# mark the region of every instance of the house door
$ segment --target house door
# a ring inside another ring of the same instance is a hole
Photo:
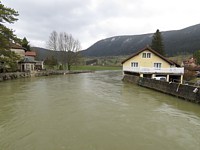
[[[25,70],[25,68],[23,63],[21,70],[23,73]]]

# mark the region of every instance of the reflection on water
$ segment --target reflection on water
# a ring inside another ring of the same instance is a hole
[[[105,71],[94,73],[34,78],[10,81],[0,83],[0,148],[6,150],[64,150],[75,150],[79,149],[92,150],[112,150],[120,150],[124,149],[129,150],[136,149],[149,150],[164,149],[189,150],[187,149],[197,150],[200,146],[200,106],[173,97],[131,84],[121,82],[122,76],[120,71]]]

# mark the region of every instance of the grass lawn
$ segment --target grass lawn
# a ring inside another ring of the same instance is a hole
[[[72,66],[71,70],[89,70],[93,71],[106,70],[122,70],[122,67],[120,66]]]

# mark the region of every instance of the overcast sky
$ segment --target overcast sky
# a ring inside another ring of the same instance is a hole
[[[14,9],[19,12],[19,20],[10,26],[9,27],[15,30],[15,34],[21,38],[26,37],[32,46],[37,46],[46,48],[46,43],[48,40],[50,33],[54,30],[58,32],[64,32],[72,34],[77,39],[79,39],[84,50],[99,40],[113,36],[124,35],[133,35],[149,33],[154,33],[158,28],[160,31],[175,30],[180,29],[200,23],[200,0],[2,0],[2,3],[6,6]]]

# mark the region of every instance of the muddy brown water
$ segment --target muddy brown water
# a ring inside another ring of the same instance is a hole
[[[70,75],[43,77],[24,79],[2,82],[0,84],[0,150],[134,150],[199,150],[200,146],[200,106],[174,97],[135,85],[121,82],[122,76],[121,71],[99,71],[101,72]]]

